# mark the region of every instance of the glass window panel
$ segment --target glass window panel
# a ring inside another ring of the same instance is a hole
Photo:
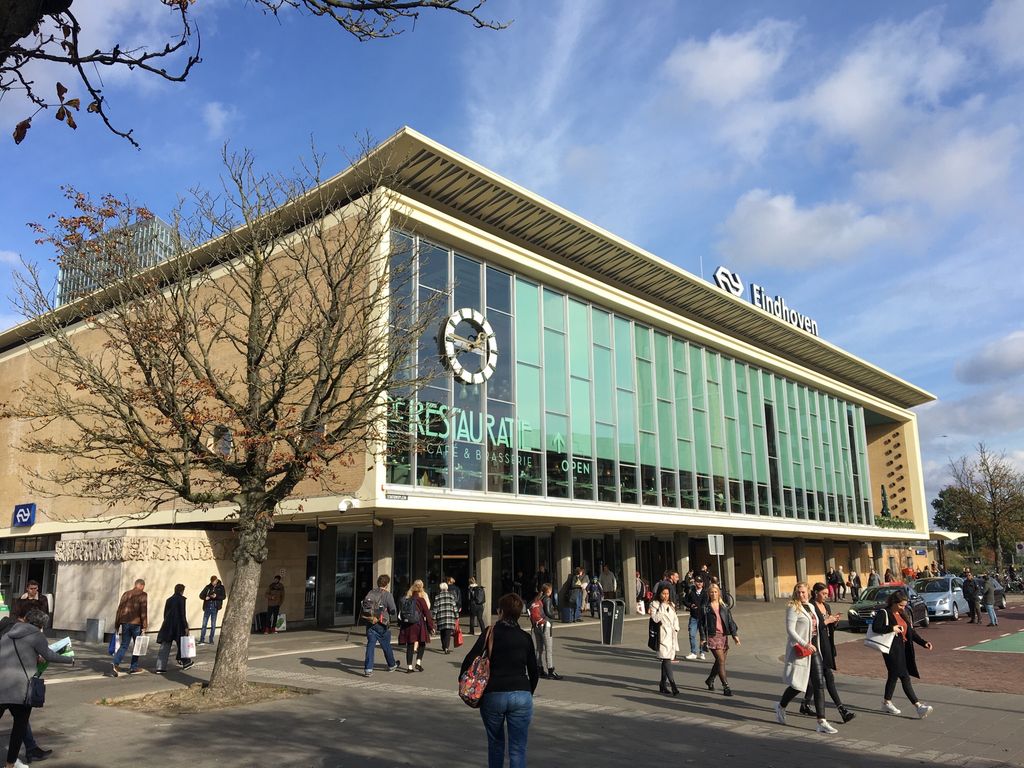
[[[519,428],[520,448],[530,450],[539,450],[541,446],[541,424],[540,369],[520,362],[517,366],[516,385],[516,404],[519,422]]]
[[[672,471],[661,471],[661,506],[666,507],[673,508],[678,506],[678,495],[676,491],[676,487],[678,476],[676,472]]]
[[[673,398],[672,365],[669,350],[669,339],[665,334],[655,333],[655,355],[656,377],[657,395],[659,399],[669,400]]]
[[[676,429],[678,437],[682,439],[692,439],[692,429],[690,421],[691,417],[690,412],[691,396],[687,374],[676,370],[674,374],[675,390],[675,407]]]
[[[724,431],[721,396],[721,384],[709,380],[707,384],[708,408],[708,422],[710,430],[710,439],[712,444],[718,446],[724,446]]]
[[[386,471],[388,483],[412,485],[412,439],[409,417],[411,402],[404,398],[388,398]]]
[[[547,410],[563,414],[567,412],[567,396],[566,392],[567,382],[565,338],[560,332],[544,329],[544,369],[545,391],[545,406]]]
[[[635,464],[626,464],[620,463],[619,467],[620,479],[620,487],[621,503],[626,504],[636,504],[638,501],[637,486],[637,473]]]
[[[575,300],[569,300],[569,339],[570,375],[584,379],[590,379],[590,361],[591,347],[589,335],[589,309],[587,305]]]
[[[707,441],[707,415],[701,411],[694,410],[693,415],[694,437],[694,449],[697,473],[706,474],[710,473],[710,458],[709,445]]]
[[[635,357],[645,360],[652,360],[651,352],[650,329],[637,324],[634,326],[635,348]]]
[[[438,291],[444,292],[448,290],[448,273],[449,253],[448,249],[442,248],[420,239],[419,258],[419,285],[430,287]]]
[[[484,489],[484,443],[455,441],[453,448],[454,452],[452,469],[453,487],[457,489],[479,491]]]
[[[655,413],[654,388],[652,364],[646,360],[638,359],[636,363],[637,367],[637,391],[639,406],[640,429],[650,431],[655,431]]]
[[[546,288],[543,290],[544,312],[544,327],[565,332],[564,304],[566,298],[561,294]]]
[[[614,401],[614,387],[612,373],[612,353],[610,349],[595,346],[593,350],[594,358],[594,383],[595,403],[610,409],[611,405]],[[610,420],[612,415],[609,411],[607,415]]]
[[[573,457],[572,462],[572,484],[573,498],[580,500],[593,500],[595,491],[594,474],[594,462],[591,458]]]
[[[482,268],[479,262],[460,255],[456,253],[454,261],[454,282],[453,291],[454,305],[456,309],[467,307],[480,310],[481,306],[481,295],[482,283],[481,274]]]
[[[517,277],[515,296],[516,303],[515,324],[515,349],[518,361],[540,365],[540,324],[539,287]]]
[[[449,447],[450,433],[448,392],[430,387],[420,390],[416,407],[417,454],[416,463],[416,484],[425,487],[448,487],[450,462]]]
[[[679,473],[680,505],[685,509],[696,509],[695,496],[695,476],[692,471],[683,469]],[[683,448],[680,448],[681,453]]]
[[[675,448],[676,438],[673,426],[673,417],[671,402],[659,401],[657,405],[658,413],[658,434],[660,453],[660,465],[662,469],[677,469]]]
[[[690,367],[688,372],[691,384],[691,393],[693,401],[693,409],[707,410],[707,405],[705,394],[706,387],[705,382],[703,359],[703,349],[694,345],[690,345]]]
[[[616,385],[621,389],[633,392],[633,371],[634,367],[629,320],[616,316],[614,320],[615,340],[615,355]]]
[[[656,450],[656,440],[653,434],[641,432],[640,437],[641,459],[641,498],[644,505],[656,506],[660,504],[660,498],[658,486],[658,474]]]
[[[515,475],[514,448],[515,426],[512,404],[489,399],[487,406],[487,490],[491,492],[515,493]]]
[[[597,472],[598,476],[598,501],[616,502],[618,498],[618,483],[616,473],[616,453],[615,430],[613,426],[609,424],[597,423],[596,429]]]
[[[611,317],[608,313],[598,309],[596,307],[592,309],[592,317],[593,339],[594,344],[609,348],[612,348],[610,324]]]
[[[547,496],[552,497],[564,498],[569,496],[569,466],[567,445],[568,420],[565,416],[556,414],[548,413],[546,425],[546,458],[547,480]]]
[[[673,366],[675,370],[684,372],[688,370],[687,361],[686,343],[678,339],[672,339],[672,344]]]
[[[418,344],[418,366],[419,376],[429,380],[430,385],[444,387],[450,377],[442,365],[438,337],[438,329],[432,326],[424,329]],[[441,294],[428,288],[421,288],[419,292],[419,301],[421,305],[432,305],[439,301]],[[442,303],[440,309],[444,308]]]
[[[591,410],[591,395],[589,382],[574,378],[570,382],[571,392],[572,418],[572,451],[574,455],[588,457],[592,456],[592,428],[593,420]]]
[[[511,402],[513,393],[512,384],[515,355],[512,340],[512,320],[511,316],[497,312],[491,312],[487,317],[494,331],[498,354],[498,359],[491,377],[486,381],[487,397]]]
[[[511,275],[490,267],[486,267],[486,302],[488,310],[497,310],[511,315],[512,310],[511,303]]]
[[[636,463],[636,421],[634,413],[635,399],[634,394],[621,390],[617,390],[617,409],[619,452],[619,462]]]

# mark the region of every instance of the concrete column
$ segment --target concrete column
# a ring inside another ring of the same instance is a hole
[[[676,568],[679,572],[681,580],[685,577],[686,573],[690,570],[689,547],[689,533],[676,531],[674,534],[674,548],[676,556]]]
[[[773,541],[771,537],[763,535],[760,539],[760,550],[762,577],[764,585],[764,598],[766,602],[774,602],[776,597],[775,563],[773,551]]]
[[[795,565],[798,582],[807,582],[807,563],[805,545],[804,539],[800,538],[795,538],[793,542]]]
[[[725,590],[735,597],[736,593],[735,562],[734,536],[730,534],[724,534],[724,549],[725,553],[722,557],[721,561],[722,565],[722,573],[720,576]]]
[[[410,582],[420,579],[426,581],[427,575],[427,528],[414,528],[412,536],[410,571]]]
[[[317,601],[316,624],[318,628],[326,628],[334,626],[335,599],[338,541],[338,531],[337,526],[328,526],[325,530],[321,531],[319,536],[317,570]]]
[[[550,569],[556,581],[553,586],[556,593],[568,579],[572,571],[572,531],[570,526],[556,526],[554,532],[554,548],[553,557],[554,561],[550,565]]]
[[[374,526],[373,530],[374,578],[374,587],[380,575],[387,575],[393,579],[394,561],[394,521],[390,519],[377,519],[383,524],[379,527]]]
[[[626,611],[627,615],[635,610],[637,587],[636,573],[637,569],[636,544],[636,535],[634,529],[621,529],[620,534],[620,544],[622,576],[620,580],[623,594],[621,596],[626,602]]]
[[[883,547],[881,542],[876,541],[871,542],[873,566],[879,577],[879,579],[882,579],[885,571],[885,567],[883,561]]]
[[[849,541],[848,545],[850,566],[852,570],[863,576],[861,569],[861,554],[862,548],[860,542]]]
[[[491,615],[494,603],[491,585],[494,583],[493,574],[493,560],[494,534],[493,525],[489,523],[477,523],[474,527],[474,567],[477,584],[485,587],[486,600],[483,613],[486,618]]]
[[[826,571],[829,569],[835,569],[836,567],[835,548],[833,540],[823,540],[823,545],[824,563]]]

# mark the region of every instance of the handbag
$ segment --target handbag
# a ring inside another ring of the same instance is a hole
[[[660,632],[661,634],[660,624],[656,622],[651,618],[648,625],[648,647],[653,651],[658,652],[660,645]]]
[[[115,629],[108,644],[108,655],[115,656],[121,645],[119,633]]]
[[[460,625],[456,624],[454,632],[453,641],[455,647],[461,647],[464,642],[463,634]]]
[[[197,654],[197,650],[195,638],[190,635],[185,635],[180,637],[178,645],[179,645],[179,654],[182,659],[194,659]]]
[[[150,636],[145,634],[141,634],[136,636],[132,644],[131,651],[131,656],[145,656],[148,652],[150,641]]]
[[[29,676],[26,668],[17,649],[17,643],[14,639],[15,653],[20,663],[27,678],[27,683],[25,700],[25,704],[32,708],[40,708],[44,707],[45,701],[45,683],[43,679],[37,675]]]
[[[459,679],[459,696],[469,706],[473,708],[479,708],[482,698],[490,678],[490,655],[493,643],[493,626],[487,629],[487,636],[484,652],[472,661],[471,665]]]
[[[879,651],[883,654],[887,654],[890,652],[896,633],[892,632],[881,634],[874,632],[873,628],[869,627],[864,642],[865,646]]]
[[[798,658],[805,658],[811,656],[814,652],[809,647],[796,643],[792,645],[795,656]]]

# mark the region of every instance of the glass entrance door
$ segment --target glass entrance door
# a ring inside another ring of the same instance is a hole
[[[349,624],[355,622],[358,603],[372,587],[373,579],[373,557],[372,534],[368,532],[339,532],[335,582],[335,624]]]

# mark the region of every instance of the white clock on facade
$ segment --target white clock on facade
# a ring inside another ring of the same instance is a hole
[[[484,383],[493,374],[497,362],[498,352],[496,337],[492,326],[479,311],[469,308],[463,308],[456,311],[447,318],[442,329],[441,340],[442,353],[446,364],[458,380],[471,385]]]

